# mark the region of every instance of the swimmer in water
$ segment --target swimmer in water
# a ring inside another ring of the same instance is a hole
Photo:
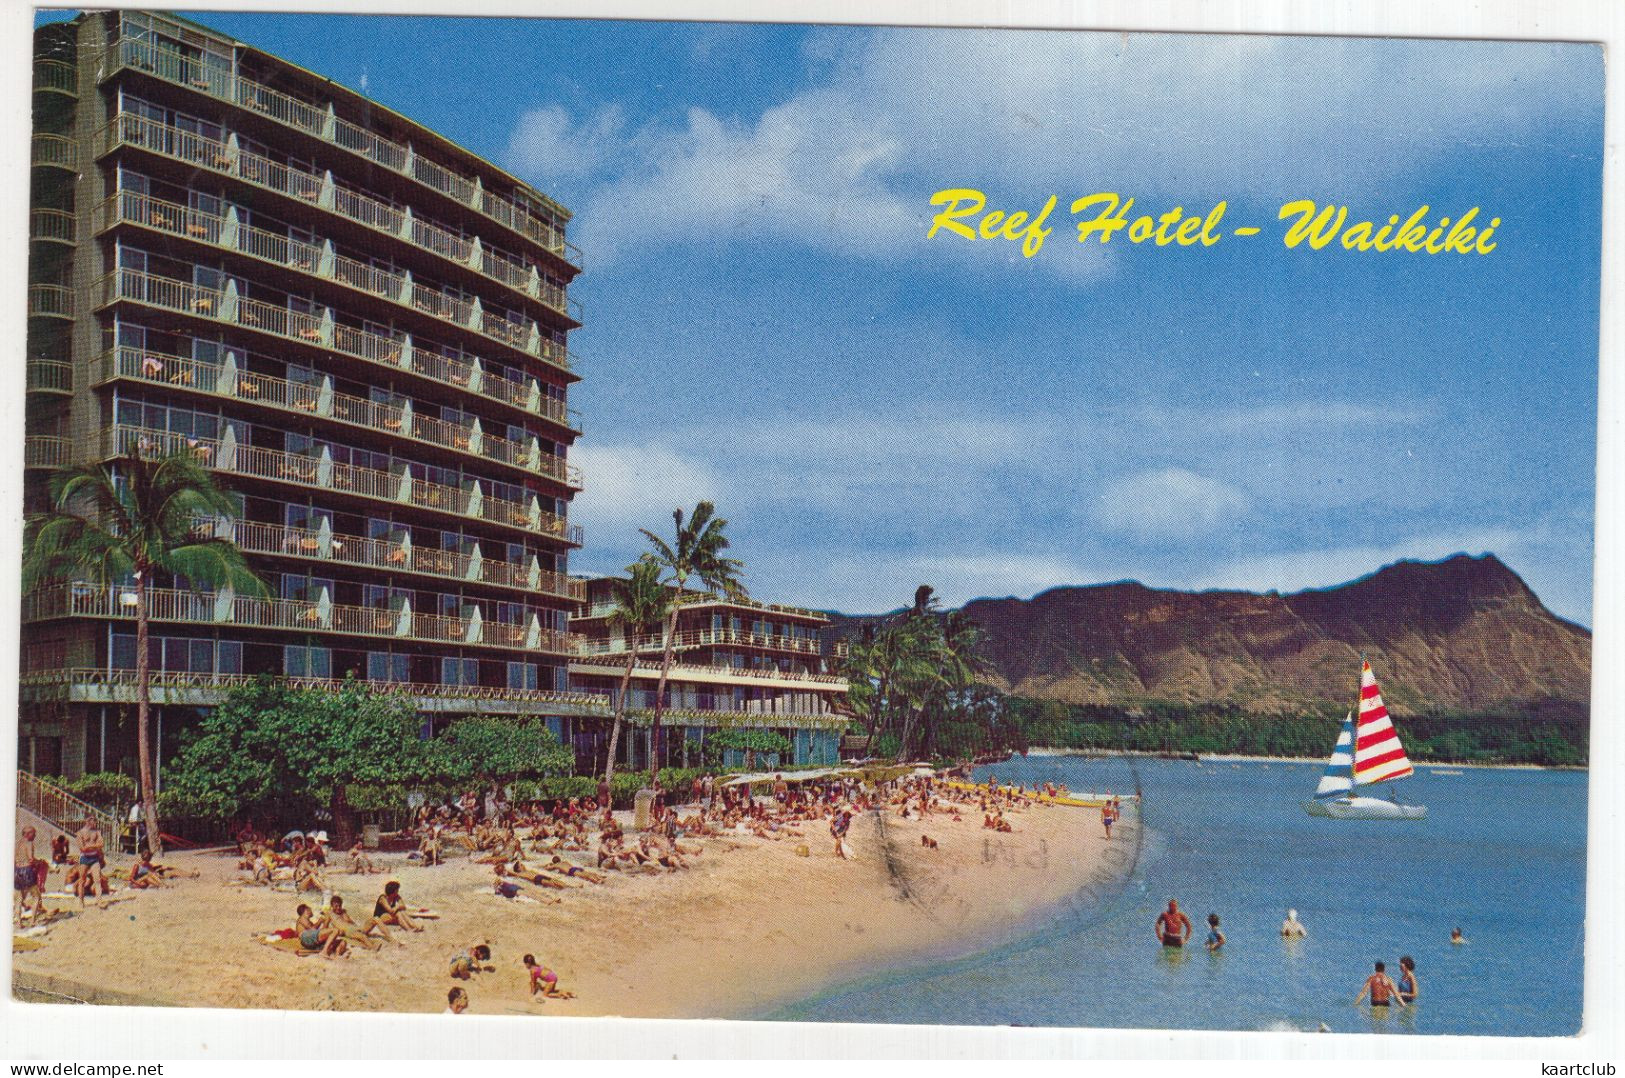
[[[1457,945],[1464,944],[1468,942],[1462,933],[1462,929],[1458,927],[1452,929],[1450,940],[1450,944]]]
[[[1179,908],[1176,900],[1170,899],[1166,910],[1160,913],[1155,923],[1155,930],[1157,937],[1164,947],[1175,948],[1182,947],[1192,934],[1192,925],[1188,917]]]
[[[1287,918],[1281,926],[1280,933],[1283,938],[1303,938],[1307,935],[1305,926],[1298,919],[1298,912],[1294,909],[1289,908]]]
[[[1386,1010],[1396,997],[1402,1005],[1406,1003],[1392,979],[1385,973],[1385,963],[1376,961],[1374,973],[1366,979],[1354,1003],[1357,1007],[1369,994],[1371,1007]]]
[[[1206,949],[1211,953],[1217,952],[1226,944],[1226,937],[1220,929],[1220,919],[1218,913],[1209,913],[1207,920],[1210,930],[1205,943]]]

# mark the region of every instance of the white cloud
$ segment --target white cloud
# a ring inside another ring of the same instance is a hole
[[[547,184],[574,180],[593,175],[610,162],[626,123],[619,105],[606,106],[581,122],[574,121],[567,110],[557,105],[544,105],[529,109],[520,115],[509,138],[507,162],[514,170]]]
[[[1035,210],[1050,193],[1061,195],[1053,234],[1038,259],[1064,279],[1084,284],[1109,272],[1110,262],[1069,243],[1066,203],[1099,189],[1136,196],[1141,208],[1255,197],[1272,206],[1293,197],[1365,201],[1433,168],[1444,156],[1559,139],[1567,117],[1589,115],[1596,88],[1574,66],[1577,45],[1519,43],[1098,33],[883,29],[821,32],[808,39],[823,80],[751,116],[729,120],[695,107],[678,128],[648,126],[628,137],[612,109],[578,127],[556,106],[530,110],[513,132],[511,156],[520,170],[540,178],[579,177],[603,166],[610,141],[627,151],[583,204],[577,235],[600,258],[677,243],[740,239],[784,243],[863,258],[975,256],[986,267],[986,244],[939,238],[924,246],[929,194],[942,187],[971,186],[987,190],[991,206]]]
[[[1170,467],[1120,478],[1107,484],[1100,496],[1099,521],[1108,529],[1140,538],[1161,539],[1182,538],[1190,541],[1205,529],[1232,530],[1236,518],[1247,512],[1249,501],[1237,487],[1181,467]]]
[[[611,540],[607,537],[631,532],[640,527],[658,528],[678,506],[689,507],[701,500],[717,501],[722,485],[707,465],[661,445],[635,446],[604,446],[582,445],[572,450],[572,461],[582,468],[587,488],[572,502],[572,519],[589,530],[594,546]]]

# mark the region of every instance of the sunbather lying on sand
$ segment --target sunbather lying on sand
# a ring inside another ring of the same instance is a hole
[[[565,861],[555,854],[544,867],[548,871],[571,877],[578,877],[594,883],[604,883],[607,877],[590,869]]]

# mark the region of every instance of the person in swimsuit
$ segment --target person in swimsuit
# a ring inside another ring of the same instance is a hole
[[[1177,900],[1170,899],[1166,910],[1159,914],[1154,927],[1157,938],[1164,947],[1182,948],[1193,933],[1192,923],[1186,914],[1178,908]]]
[[[1299,921],[1296,909],[1289,909],[1287,918],[1281,926],[1280,933],[1283,938],[1290,939],[1304,938],[1307,934],[1305,926]]]
[[[1461,928],[1457,927],[1452,929],[1450,940],[1451,944],[1456,945],[1464,944],[1468,942],[1463,935]]]
[[[1400,957],[1401,974],[1397,986],[1397,992],[1402,1002],[1408,1005],[1414,1003],[1419,995],[1419,982],[1416,976],[1414,959],[1408,955]]]
[[[29,897],[31,893],[34,900],[33,916],[41,915],[45,912],[43,900],[43,884],[50,866],[36,856],[35,846],[37,831],[31,826],[25,826],[16,844],[14,860],[14,890],[18,897],[17,915],[19,920],[28,915]]]
[[[460,987],[454,987],[448,991],[448,1005],[443,1014],[461,1014],[466,1010],[469,1004],[469,999],[465,990]]]
[[[380,925],[395,925],[413,932],[423,932],[422,927],[415,924],[407,913],[407,905],[400,895],[400,884],[396,881],[390,881],[385,884],[383,892],[375,902],[374,923]]]
[[[468,948],[454,956],[451,962],[450,974],[454,979],[469,980],[474,972],[494,972],[495,966],[481,964],[490,962],[491,948],[483,943]]]
[[[529,974],[530,996],[540,996],[559,999],[572,999],[575,994],[559,988],[557,975],[552,970],[538,964],[534,956],[526,953],[522,960]]]
[[[105,861],[104,838],[92,819],[86,818],[76,836],[80,851],[78,860],[81,870],[75,889],[76,896],[83,902],[86,891],[94,892],[99,888],[105,894],[107,887],[102,867]]]
[[[144,849],[141,853],[138,862],[131,870],[130,887],[137,889],[144,889],[164,886],[158,868],[152,862],[152,855],[150,849]]]
[[[1205,944],[1206,949],[1211,953],[1219,950],[1226,944],[1226,937],[1220,929],[1220,917],[1215,913],[1209,913],[1207,920],[1210,929]]]
[[[1366,979],[1354,1003],[1358,1005],[1369,995],[1372,1008],[1386,1008],[1397,997],[1402,1004],[1406,1003],[1392,979],[1385,973],[1385,963],[1377,960],[1374,973]]]

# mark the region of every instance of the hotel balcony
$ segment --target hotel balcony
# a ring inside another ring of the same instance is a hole
[[[200,533],[231,539],[243,552],[376,569],[391,574],[416,574],[450,582],[471,582],[578,601],[584,596],[585,584],[562,573],[542,570],[534,556],[528,566],[484,557],[473,543],[465,553],[413,545],[405,528],[393,537],[371,538],[332,533],[327,525],[312,529],[238,520],[224,522],[200,526]]]
[[[30,228],[29,235],[31,240],[54,242],[70,246],[77,245],[76,220],[71,212],[58,209],[32,209],[30,213]]]
[[[29,317],[52,317],[73,319],[75,306],[73,290],[65,286],[50,284],[33,284],[28,287],[28,304],[27,309]]]
[[[330,172],[318,176],[240,149],[234,133],[223,142],[125,112],[114,117],[105,130],[102,153],[109,153],[121,146],[130,146],[191,167],[201,166],[295,201],[305,207],[314,206],[466,268],[522,296],[536,300],[560,314],[571,317],[565,290],[548,284],[538,273],[484,246],[478,239],[471,241],[380,200],[335,186]],[[541,358],[567,369],[567,360],[542,354]]]
[[[675,634],[675,650],[682,650],[718,646],[739,646],[798,654],[821,655],[821,642],[815,638],[796,637],[773,634],[762,634],[724,628],[683,631]],[[588,643],[584,653],[591,655],[625,655],[628,644],[623,640],[595,640]],[[636,649],[639,653],[664,650],[665,644],[664,633],[636,638]]]
[[[249,598],[225,590],[214,593],[153,587],[147,591],[148,615],[155,622],[356,636],[568,656],[579,652],[579,635],[543,628],[534,613],[526,626],[473,618],[463,618],[415,613],[405,601],[385,607],[364,607],[332,604],[324,591],[318,600]],[[26,623],[69,618],[134,619],[138,597],[130,587],[119,585],[106,587],[75,583],[36,588],[22,598],[22,620]]]
[[[542,338],[539,325],[518,323],[484,311],[478,300],[468,301],[413,283],[410,273],[393,274],[336,253],[330,240],[312,243],[291,240],[287,235],[240,225],[234,207],[222,217],[132,191],[122,191],[96,209],[94,228],[98,234],[120,224],[129,224],[249,257],[339,284],[410,311],[414,311],[522,353],[527,359],[547,358],[560,352],[554,342]]]
[[[246,109],[420,183],[424,188],[467,207],[526,240],[543,247],[575,271],[581,267],[580,251],[565,240],[561,229],[513,201],[485,189],[479,177],[470,179],[416,154],[413,148],[384,138],[336,116],[331,104],[323,107],[296,98],[235,73],[222,64],[210,64],[146,42],[128,39],[120,41],[104,79],[123,69],[132,69]]]
[[[686,608],[695,608],[714,605],[816,620],[828,624],[829,618],[827,613],[781,604],[770,604],[748,599],[726,599],[709,593],[687,592],[678,600],[678,604]],[[616,609],[615,602],[599,602],[574,616],[581,619],[604,618]]]
[[[36,58],[33,62],[33,90],[37,92],[48,92],[61,94],[77,101],[79,95],[78,90],[77,68],[74,64],[60,60]]]
[[[32,136],[31,147],[31,165],[38,167],[55,167],[77,172],[78,162],[77,148],[72,140],[61,135],[36,133]]]
[[[845,692],[849,684],[846,678],[832,674],[679,662],[674,660],[668,681],[707,684],[771,685],[781,688],[798,688],[810,691]],[[620,678],[625,672],[624,650],[620,659],[601,662],[592,657],[597,655],[590,640],[581,648],[586,657],[571,662],[572,674]],[[639,660],[634,663],[634,677],[643,680],[658,678],[661,663],[657,661]]]
[[[290,381],[239,369],[231,359],[220,365],[205,364],[186,357],[132,348],[119,348],[95,361],[95,384],[100,385],[120,378],[208,396],[223,396],[259,407],[326,420],[378,434],[416,441],[484,462],[494,462],[560,482],[573,490],[583,489],[581,470],[543,449],[535,438],[530,445],[483,433],[477,420],[467,426],[416,413],[412,400],[400,398],[400,404],[388,404],[332,391],[331,377],[324,375],[318,384]]]
[[[132,270],[117,270],[100,281],[100,305],[128,301],[213,322],[244,328],[260,334],[343,355],[396,372],[409,373],[474,396],[564,424],[568,418],[563,403],[547,396],[534,378],[526,385],[484,371],[478,359],[466,363],[414,348],[410,335],[397,339],[366,332],[334,322],[330,312],[310,314],[239,296],[234,281],[223,291],[202,288],[191,283]],[[60,289],[66,296],[71,317],[71,291]],[[32,288],[30,313],[34,313]]]
[[[409,697],[418,712],[442,714],[568,715],[607,718],[612,714],[607,695],[534,689],[364,681],[360,682],[372,691]],[[24,703],[135,704],[140,687],[134,670],[110,670],[91,668],[67,668],[23,673],[20,678],[20,697]],[[151,702],[157,705],[208,707],[221,705],[230,689],[256,682],[256,675],[153,670],[150,674]],[[282,677],[275,679],[294,688],[334,691],[346,685],[343,680],[301,677]]]
[[[63,362],[31,358],[26,361],[26,391],[31,392],[56,393],[71,395],[73,388],[73,369],[71,365]]]
[[[206,467],[233,475],[261,479],[302,488],[324,490],[397,506],[410,506],[461,519],[472,519],[558,540],[577,547],[584,541],[580,527],[544,510],[533,495],[529,505],[485,496],[478,480],[469,480],[464,487],[455,488],[414,479],[407,464],[389,472],[334,462],[325,447],[314,453],[298,453],[240,444],[230,427],[220,439],[198,438],[126,425],[116,425],[103,431],[103,454],[106,459],[135,455],[152,456],[191,451]]]
[[[51,436],[27,436],[25,440],[25,468],[45,468],[56,469],[68,467],[72,463],[73,441],[66,438]]]

